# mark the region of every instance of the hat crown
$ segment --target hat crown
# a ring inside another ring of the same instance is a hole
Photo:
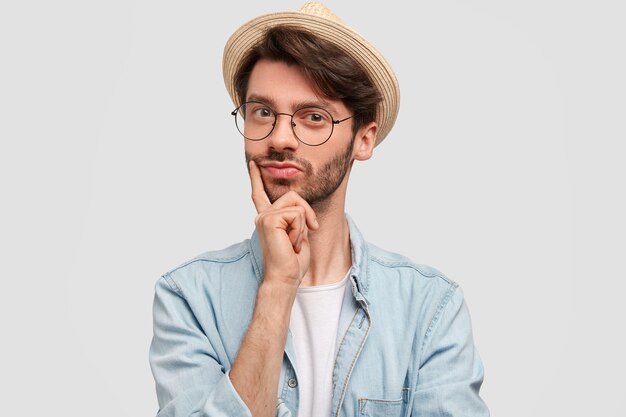
[[[308,14],[326,19],[331,20],[338,23],[343,23],[341,19],[335,14],[331,10],[321,3],[317,2],[306,2],[297,12]]]

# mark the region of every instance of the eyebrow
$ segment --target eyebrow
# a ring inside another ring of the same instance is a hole
[[[339,113],[337,109],[329,102],[325,100],[321,99],[315,100],[305,100],[297,102],[293,102],[291,105],[291,110],[293,111],[300,108],[307,107],[319,107],[324,109],[328,111],[335,117]],[[276,101],[271,98],[267,96],[255,94],[252,94],[247,97],[247,101],[258,101],[267,104],[274,109],[278,108]]]

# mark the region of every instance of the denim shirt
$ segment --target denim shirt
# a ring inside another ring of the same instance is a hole
[[[483,417],[490,414],[479,394],[483,378],[483,366],[473,343],[470,318],[460,287],[435,269],[414,263],[402,256],[382,250],[364,241],[353,221],[348,217],[353,262],[350,277],[351,290],[346,292],[340,315],[336,354],[332,379],[332,416],[422,416],[426,417],[443,416]],[[263,276],[263,265],[258,238],[255,231],[252,238],[219,251],[205,253],[164,274],[156,283],[153,310],[153,337],[149,352],[149,359],[156,386],[160,417],[206,416],[217,417],[252,416],[231,383],[229,373],[252,317],[257,291]],[[279,380],[276,417],[298,417],[298,374],[292,336],[288,334]]]

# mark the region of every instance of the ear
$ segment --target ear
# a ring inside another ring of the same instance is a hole
[[[371,158],[376,141],[377,123],[373,121],[359,128],[355,138],[353,153],[354,160],[367,160]]]

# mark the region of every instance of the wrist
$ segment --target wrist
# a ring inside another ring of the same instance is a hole
[[[293,293],[295,295],[300,284],[301,280],[296,278],[287,277],[282,275],[276,274],[265,273],[261,282],[261,287],[263,287],[266,291],[278,294],[289,294]]]
[[[297,286],[293,284],[280,281],[264,279],[259,287],[256,303],[256,310],[260,309],[274,311],[283,318],[285,314],[288,316],[294,303],[297,290]]]

